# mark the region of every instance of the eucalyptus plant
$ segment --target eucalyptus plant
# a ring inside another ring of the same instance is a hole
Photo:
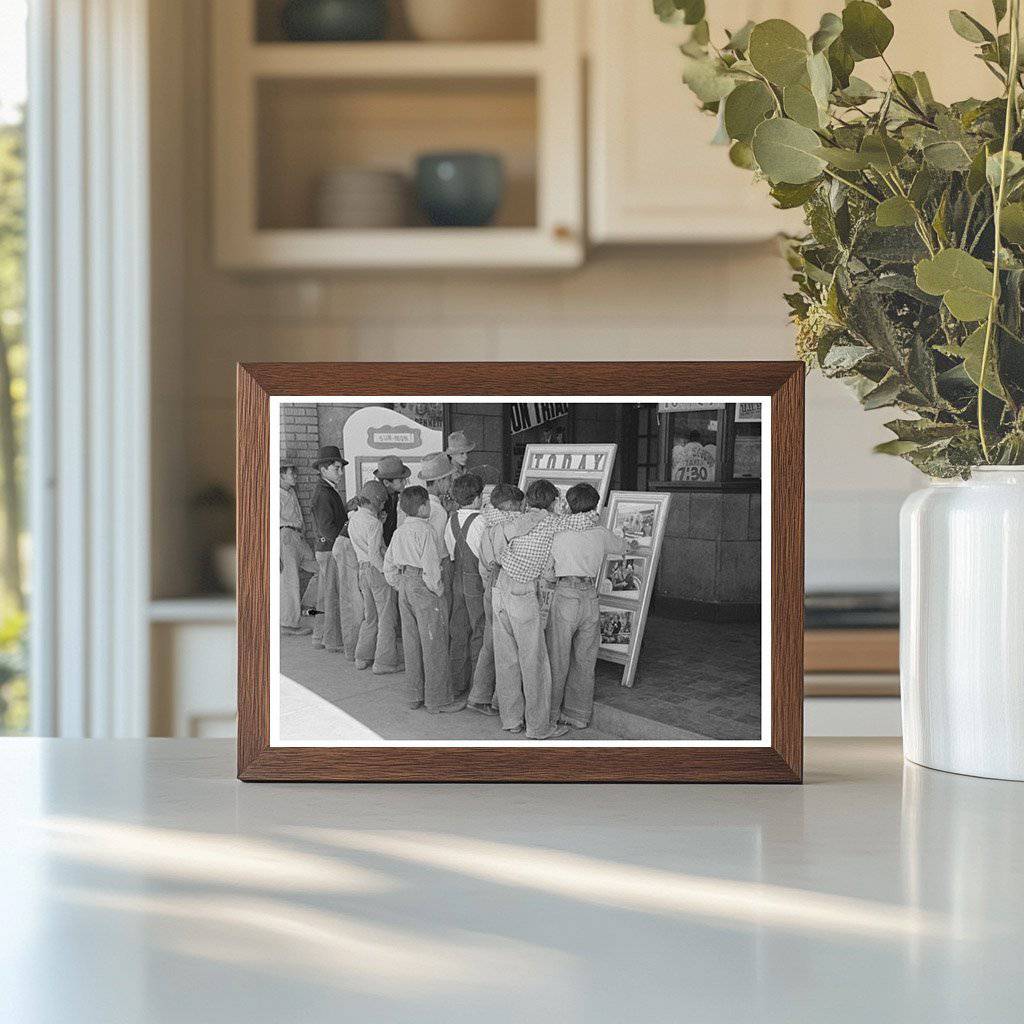
[[[905,459],[933,477],[967,476],[976,464],[1024,464],[1024,131],[1021,127],[1019,32],[1021,0],[993,0],[989,25],[958,9],[948,12],[952,29],[969,44],[996,81],[998,96],[939,103],[924,72],[893,70],[886,56],[895,28],[885,12],[892,0],[851,0],[840,13],[825,13],[811,36],[783,19],[746,23],[714,43],[703,0],[653,0],[659,18],[692,26],[683,47],[683,79],[705,111],[719,119],[716,141],[728,144],[730,160],[768,182],[772,199],[779,208],[803,207],[808,232],[784,241],[796,289],[786,296],[797,331],[797,351],[807,365],[850,385],[866,410],[892,406],[905,414],[887,424],[895,437],[876,449]],[[875,62],[886,85],[877,89],[855,73],[864,62]]]

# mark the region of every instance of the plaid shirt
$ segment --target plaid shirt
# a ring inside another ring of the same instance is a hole
[[[501,556],[501,565],[509,576],[517,582],[524,583],[536,580],[544,574],[550,562],[552,542],[555,534],[564,531],[581,531],[590,529],[599,521],[597,511],[565,515],[545,515],[538,520],[535,515],[527,513],[512,525],[505,527],[505,535],[509,542]],[[520,531],[531,522],[537,524],[525,534]]]

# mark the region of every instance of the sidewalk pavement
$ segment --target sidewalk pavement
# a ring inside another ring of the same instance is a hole
[[[379,738],[393,740],[480,740],[497,742],[526,739],[523,734],[514,737],[501,729],[499,719],[467,709],[454,714],[431,714],[422,709],[412,710],[406,706],[403,674],[376,676],[368,669],[360,671],[342,655],[314,649],[309,638],[283,635],[281,639],[280,722],[280,739],[284,741],[333,741],[341,743]],[[585,730],[571,730],[561,740],[611,740],[626,738],[592,727]]]

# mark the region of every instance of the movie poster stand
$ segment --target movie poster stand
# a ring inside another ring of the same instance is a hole
[[[563,506],[566,493],[574,485],[585,482],[595,487],[600,497],[599,508],[603,508],[608,492],[617,451],[617,443],[601,444],[526,444],[518,485],[524,492],[535,479],[546,479],[557,487]],[[542,582],[539,591],[542,629],[546,624],[554,592],[553,585]]]
[[[601,642],[598,657],[624,666],[621,685],[629,687],[633,685],[661,551],[672,494],[660,492],[615,492],[610,494],[605,525],[612,531],[633,541],[634,546],[623,555],[605,556],[597,586],[601,623]]]

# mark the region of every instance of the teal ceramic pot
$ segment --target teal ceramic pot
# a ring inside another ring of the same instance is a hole
[[[281,17],[284,34],[289,40],[308,42],[367,41],[382,39],[387,26],[387,0],[288,0],[282,11]]]
[[[504,193],[504,171],[502,159],[494,154],[475,152],[442,152],[422,155],[417,161],[416,178],[417,197],[423,210],[433,225],[445,227],[477,227],[489,224],[497,212]]]

